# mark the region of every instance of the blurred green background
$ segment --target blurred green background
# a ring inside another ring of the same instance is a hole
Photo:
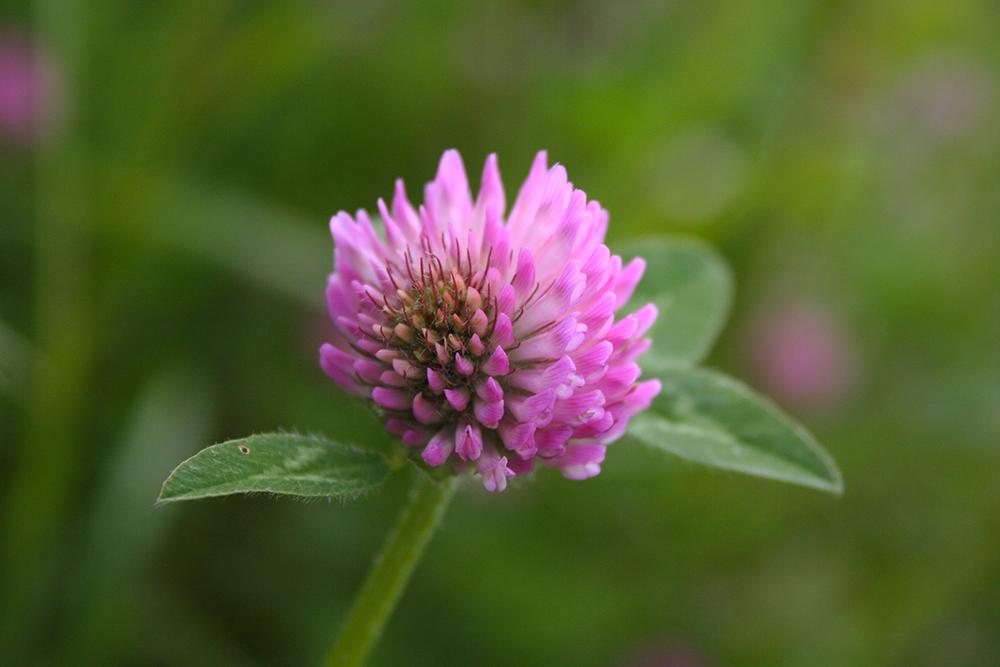
[[[373,659],[375,665],[789,666],[1000,665],[1000,95],[1000,8],[991,0],[567,2],[474,3],[55,0],[3,2],[0,12],[0,663],[7,665],[306,665],[321,657],[406,491],[406,475],[392,480],[382,495],[345,506],[252,498],[153,508],[159,484],[174,464],[210,442],[280,427],[353,433],[361,442],[377,442],[379,429],[365,408],[345,398],[319,371],[315,351],[326,330],[322,293],[332,254],[326,220],[339,209],[373,208],[400,175],[417,195],[444,148],[459,147],[475,182],[486,153],[497,150],[510,197],[540,147],[611,212],[611,242],[650,232],[694,234],[715,243],[735,268],[736,312],[709,362],[767,391],[814,430],[842,466],[847,488],[842,498],[698,467],[623,444],[610,450],[604,474],[582,484],[544,473],[496,498],[472,486],[460,492]]]

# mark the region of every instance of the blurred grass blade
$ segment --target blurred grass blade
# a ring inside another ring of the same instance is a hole
[[[702,369],[675,368],[659,374],[664,388],[649,410],[635,417],[629,429],[630,435],[646,444],[698,463],[806,486],[840,494],[843,487],[840,473],[832,459],[803,427],[784,415],[768,401],[740,383],[719,373]]]
[[[27,402],[27,394],[30,376],[35,353],[30,342],[8,327],[4,322],[0,320],[0,395],[5,395],[12,401],[19,404]]]
[[[693,365],[702,360],[709,350],[727,317],[731,303],[732,279],[727,265],[717,252],[696,240],[663,236],[653,236],[628,241],[613,248],[626,262],[638,255],[647,262],[646,270],[629,305],[630,311],[652,301],[659,309],[659,317],[649,333],[654,345],[644,358],[644,367],[652,368],[670,365]]]
[[[305,436],[292,433],[275,433],[256,435],[219,444],[207,448],[180,464],[165,481],[159,498],[160,502],[196,499],[242,493],[268,493],[294,496],[351,498],[373,490],[381,484],[389,472],[388,464],[380,454],[361,450],[314,436]]]
[[[102,208],[113,212],[102,221],[107,227],[136,241],[175,249],[206,260],[253,284],[307,306],[315,307],[323,304],[325,279],[332,266],[331,241],[322,219],[310,219],[239,190],[214,187],[201,187],[164,174],[117,167],[108,170],[102,182]]]
[[[191,442],[203,441],[210,436],[212,398],[204,383],[195,376],[179,371],[167,371],[154,377],[140,398],[92,511],[83,551],[76,560],[80,576],[73,579],[74,594],[67,597],[79,603],[69,616],[76,623],[64,648],[66,652],[61,663],[112,664],[118,662],[123,644],[133,649],[140,619],[149,616],[147,607],[151,594],[144,585],[148,566],[174,514],[157,512],[149,504],[149,491],[185,452]]]

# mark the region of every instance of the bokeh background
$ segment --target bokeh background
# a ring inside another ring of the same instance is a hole
[[[582,484],[544,473],[498,498],[469,487],[456,499],[373,659],[373,665],[789,666],[1000,665],[1000,39],[1000,8],[991,0],[560,2],[242,1],[4,0],[0,14],[0,662],[7,665],[307,665],[323,654],[410,482],[398,475],[379,496],[348,505],[237,498],[154,509],[159,484],[173,464],[210,442],[280,427],[351,433],[364,444],[382,437],[369,412],[340,393],[318,370],[315,351],[326,330],[321,293],[332,256],[326,221],[338,209],[372,208],[399,175],[418,193],[444,148],[459,147],[475,180],[486,153],[496,150],[511,193],[541,147],[611,211],[612,242],[649,232],[690,234],[712,241],[735,268],[735,312],[709,362],[752,383],[810,426],[841,464],[847,487],[843,498],[706,469],[624,445],[611,450],[602,476]]]

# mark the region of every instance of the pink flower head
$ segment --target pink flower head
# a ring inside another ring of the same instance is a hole
[[[436,178],[425,187],[424,203],[415,209],[399,180],[391,205],[378,201],[381,231],[364,210],[353,217],[342,211],[331,219],[335,267],[327,286],[327,301],[336,332],[333,340],[320,348],[320,365],[344,390],[372,400],[384,416],[387,429],[401,438],[426,465],[473,469],[488,491],[504,491],[509,477],[528,472],[537,463],[558,469],[571,480],[598,475],[607,445],[622,434],[631,415],[645,408],[660,389],[657,380],[639,382],[638,356],[649,346],[643,336],[657,316],[652,304],[616,320],[614,315],[628,300],[643,272],[644,261],[636,258],[626,266],[604,244],[608,213],[569,182],[563,166],[548,167],[545,152],[539,153],[509,212],[495,154],[487,159],[478,196],[472,197],[459,152],[450,149],[442,157]]]
[[[0,135],[9,142],[17,144],[28,144],[51,125],[58,89],[54,69],[49,60],[18,32],[9,29],[0,32]]]
[[[857,365],[855,351],[851,341],[828,309],[818,302],[787,305],[759,316],[750,334],[750,359],[757,380],[765,390],[787,404],[804,409],[818,409],[832,405],[845,396],[855,380]]]

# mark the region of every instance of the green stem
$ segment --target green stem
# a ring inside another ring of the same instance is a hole
[[[62,115],[38,137],[34,152],[36,340],[37,356],[32,366],[31,405],[15,470],[0,499],[0,652],[6,664],[26,664],[29,654],[38,650],[53,597],[60,543],[67,538],[66,514],[74,509],[71,501],[86,455],[81,433],[94,388],[89,378],[94,354],[91,243],[90,165],[85,157],[81,109],[89,106],[86,65],[90,61],[87,44],[90,3],[79,0],[36,0],[33,4],[35,41],[49,53],[60,72],[62,98],[69,103]]]
[[[439,482],[418,473],[405,508],[356,598],[337,639],[331,648],[325,664],[329,667],[358,667],[363,664],[382,631],[425,548],[438,525],[454,492],[456,479],[452,477]]]

